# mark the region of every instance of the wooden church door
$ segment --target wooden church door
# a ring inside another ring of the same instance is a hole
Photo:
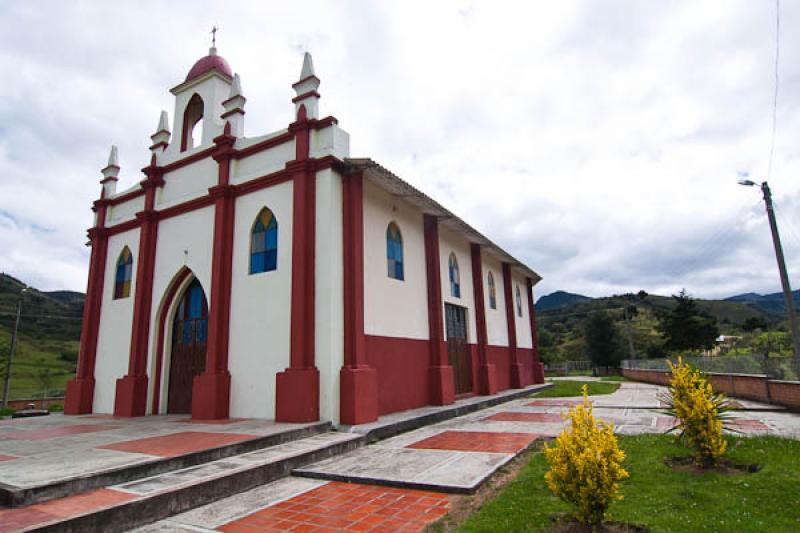
[[[455,394],[473,393],[471,355],[467,340],[466,312],[465,308],[449,304],[445,304],[446,331],[449,363],[453,368],[454,376]]]
[[[170,364],[168,400],[168,413],[191,413],[193,378],[205,370],[208,314],[208,304],[203,290],[198,280],[194,279],[184,292],[178,305],[173,323],[172,346]]]

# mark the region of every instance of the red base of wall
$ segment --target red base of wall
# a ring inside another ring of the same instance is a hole
[[[191,411],[193,419],[204,420],[225,419],[229,417],[229,406],[231,379],[229,372],[216,374],[204,373],[194,377],[192,389],[192,406]]]
[[[453,368],[450,366],[436,366],[434,367],[429,367],[430,387],[430,403],[433,405],[446,405],[451,404],[455,401],[454,380]]]
[[[376,421],[378,417],[378,374],[374,368],[364,367],[343,367],[340,372],[340,419],[342,424],[351,425],[361,424]]]
[[[510,363],[510,384],[511,388],[518,389],[524,388],[526,385],[525,373],[526,373],[524,365],[520,363]]]
[[[145,416],[146,407],[148,378],[146,375],[142,376],[133,376],[127,375],[117,381],[115,399],[114,415],[124,417]]]
[[[478,390],[480,395],[494,395],[498,390],[495,365],[488,363],[478,368],[478,380],[479,386]]]
[[[319,372],[317,368],[301,369],[288,369],[276,375],[276,422],[300,423],[313,422],[319,420]]]
[[[88,414],[92,412],[93,400],[93,395],[95,383],[94,378],[74,378],[67,383],[66,395],[64,406],[64,413],[70,415]]]
[[[533,363],[533,384],[541,384],[545,382],[544,373],[544,367],[543,363]]]

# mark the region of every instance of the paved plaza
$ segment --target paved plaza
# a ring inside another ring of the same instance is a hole
[[[306,456],[311,451],[337,448],[320,459],[290,465],[271,482],[249,486],[235,494],[201,500],[207,503],[136,529],[142,533],[215,531],[238,532],[279,531],[418,531],[449,512],[451,494],[472,493],[494,473],[537,441],[554,437],[566,426],[561,414],[581,398],[534,398],[526,396],[391,436],[367,445],[367,436],[381,424],[343,428],[339,432],[250,420],[195,424],[179,417],[151,417],[140,419],[53,416],[35,420],[0,422],[0,480],[32,484],[86,472],[195,453],[199,449],[240,445],[256,438],[304,428],[311,432],[284,442],[208,461],[198,465],[113,484],[82,493],[14,509],[0,509],[0,531],[21,531],[35,526],[148,501],[161,505],[159,499],[185,491],[193,499],[239,475],[245,476],[290,457]],[[663,433],[675,422],[662,412],[658,396],[664,387],[624,381],[616,393],[591,397],[596,417],[614,423],[618,434]],[[737,399],[731,427],[743,435],[772,435],[800,439],[800,415],[769,405]],[[402,423],[402,416],[396,415],[387,418],[394,424]],[[424,408],[423,414],[435,413],[436,409]]]

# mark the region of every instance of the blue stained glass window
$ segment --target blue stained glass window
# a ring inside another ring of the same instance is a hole
[[[402,237],[398,226],[392,221],[387,228],[386,238],[387,246],[387,271],[388,277],[399,280],[404,280],[403,257],[403,250]]]
[[[132,265],[133,267],[132,255],[127,245],[122,251],[118,259],[115,275],[114,294],[114,299],[126,298],[130,296],[130,291],[132,275]]]
[[[263,208],[257,217],[251,233],[250,270],[250,274],[272,271],[277,270],[278,230],[278,223],[272,212],[267,208]]]
[[[457,259],[454,253],[451,253],[449,257],[448,268],[449,266],[449,278],[450,284],[451,296],[458,298],[460,298],[460,274]]]
[[[488,277],[489,302],[489,304],[491,309],[496,309],[496,289],[494,279],[492,272],[488,272]]]

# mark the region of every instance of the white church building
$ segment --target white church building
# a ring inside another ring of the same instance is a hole
[[[91,258],[77,376],[67,384],[66,414],[109,413],[124,417],[186,412],[196,419],[265,418],[288,422],[331,421],[340,425],[374,421],[380,415],[427,405],[445,405],[464,395],[485,395],[544,381],[537,347],[532,288],[541,277],[448,210],[371,159],[349,157],[349,136],[334,117],[320,117],[318,85],[310,55],[305,55],[299,80],[294,85],[294,121],[284,128],[258,137],[244,137],[245,102],[239,77],[213,47],[209,55],[196,62],[182,83],[171,89],[175,102],[172,126],[163,111],[152,139],[151,158],[141,181],[128,190],[116,191],[120,168],[115,146],[104,170],[100,198],[94,202],[95,224],[89,231]]]

